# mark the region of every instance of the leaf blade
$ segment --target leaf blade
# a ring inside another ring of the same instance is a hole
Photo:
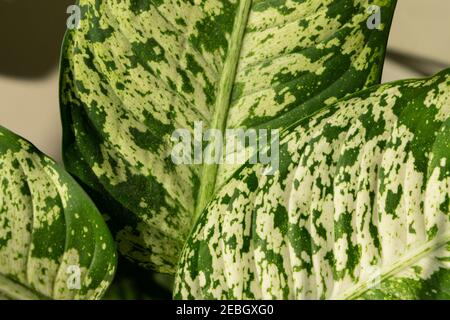
[[[56,165],[54,161],[46,157],[28,142],[0,126],[0,170],[2,174],[0,196],[0,271],[1,281],[0,290],[3,295],[17,298],[76,299],[95,299],[100,297],[108,286],[114,274],[116,261],[115,244],[101,216],[89,198],[70,176]]]
[[[437,285],[436,279],[447,281],[449,266],[450,221],[449,217],[450,173],[448,162],[450,103],[450,72],[447,70],[429,79],[399,82],[371,88],[340,101],[286,132],[282,138],[280,171],[273,178],[260,175],[260,165],[247,165],[230,180],[204,212],[184,248],[176,281],[174,294],[176,298],[231,299],[332,299],[371,297],[398,298],[447,297],[448,287]]]

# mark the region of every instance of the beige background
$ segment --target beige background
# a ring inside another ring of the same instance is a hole
[[[0,124],[27,138],[43,151],[60,162],[61,130],[58,103],[58,82],[57,59],[66,17],[65,9],[72,1],[60,0],[39,0],[38,9],[35,8],[38,1],[34,0],[30,1],[22,0],[16,2],[21,3],[15,8],[18,12],[7,12],[12,6],[5,0],[0,1]],[[431,64],[425,73],[432,74],[445,66],[450,66],[450,0],[399,0],[389,43],[389,49],[441,61],[440,65]],[[406,78],[419,77],[423,75],[392,59],[388,56],[383,77],[383,82]],[[20,23],[19,35],[13,37],[5,32],[18,29],[19,25],[13,27],[13,23]],[[23,20],[16,19],[19,12]],[[42,10],[41,16],[37,10]],[[39,20],[44,16],[46,20]]]

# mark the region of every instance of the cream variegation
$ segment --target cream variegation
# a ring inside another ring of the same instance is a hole
[[[280,169],[273,177],[261,175],[261,165],[246,165],[233,175],[202,214],[183,251],[176,280],[175,298],[198,299],[450,299],[450,69],[429,79],[405,81],[374,87],[351,96],[319,111],[315,115],[284,131],[280,147]]]
[[[100,214],[90,199],[68,173],[57,166],[55,162],[42,154],[28,142],[0,126],[0,298],[5,299],[99,299],[106,290],[113,278],[116,265],[116,255],[114,241]]]
[[[63,50],[61,77],[61,107],[64,131],[64,158],[67,169],[81,181],[105,213],[111,214],[111,222],[121,252],[141,265],[172,274],[175,270],[181,249],[197,217],[218,190],[233,174],[240,165],[174,165],[170,156],[173,145],[171,134],[178,129],[187,129],[192,133],[195,121],[202,121],[206,127],[222,130],[237,128],[286,128],[348,94],[379,82],[387,37],[395,4],[395,0],[200,0],[196,1],[142,0],[107,1],[79,0],[82,16],[79,29],[68,31]],[[379,29],[367,29],[370,5],[381,6],[382,17]]]

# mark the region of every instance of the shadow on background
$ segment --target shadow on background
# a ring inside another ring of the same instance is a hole
[[[67,7],[71,4],[75,3],[75,0],[0,0],[0,74],[10,76],[24,78],[38,78],[46,75],[58,65],[61,44],[66,27],[66,21],[69,15],[66,13]]]
[[[401,65],[410,70],[417,73],[421,76],[427,77],[435,74],[440,71],[449,67],[448,63],[443,62],[428,58],[409,54],[409,53],[391,49],[387,49],[386,58]]]

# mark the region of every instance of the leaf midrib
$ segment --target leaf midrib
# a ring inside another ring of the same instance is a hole
[[[244,34],[247,26],[247,22],[250,11],[252,0],[241,0],[239,4],[236,17],[234,21],[233,30],[231,35],[229,47],[219,82],[217,98],[215,102],[213,115],[210,129],[215,129],[219,130],[223,133],[226,128],[228,113],[231,103],[231,95],[235,79],[241,51]],[[212,198],[215,192],[215,187],[218,169],[218,164],[203,164],[199,189],[195,205],[194,214],[192,220],[192,225],[194,225],[203,210]]]

